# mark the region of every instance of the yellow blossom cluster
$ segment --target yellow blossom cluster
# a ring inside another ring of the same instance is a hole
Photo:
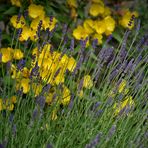
[[[85,39],[88,37],[90,40],[97,39],[99,44],[102,44],[102,40],[104,35],[107,36],[111,35],[114,32],[116,24],[118,24],[118,23],[112,16],[113,14],[110,8],[106,6],[102,0],[91,0],[90,3],[89,9],[88,10],[89,18],[85,19],[82,24],[79,24],[73,31],[73,36],[78,40]],[[128,10],[124,10],[123,12],[123,16],[121,17],[118,16],[119,20],[119,25],[124,26],[122,27],[132,29],[134,25],[134,18],[138,17],[138,13],[134,11],[135,12],[131,12]],[[74,6],[74,8],[78,5],[73,5],[77,3],[77,1],[75,0],[68,0],[68,2],[67,2],[71,9],[71,13]],[[89,44],[89,39],[87,42],[87,47]]]
[[[25,19],[23,15],[19,16],[15,15],[11,17],[10,21],[14,28],[15,27],[17,29],[21,28],[22,30],[21,36],[19,38],[20,41],[25,41],[29,39],[29,37],[32,41],[36,41],[38,37],[37,34],[38,28],[40,24],[41,26],[40,30],[44,30],[49,29],[50,31],[54,29],[57,22],[56,18],[55,17],[51,18],[46,16],[45,14],[44,7],[40,5],[32,4],[28,7],[28,12],[29,16],[31,19],[31,21],[29,25],[27,24]]]
[[[10,99],[6,98],[8,99],[4,99],[0,98],[0,111],[5,110],[7,110],[12,111],[14,108],[14,104],[15,104],[17,100],[16,101],[16,96],[12,96]]]
[[[108,6],[107,8],[104,4],[103,1],[99,0],[93,1],[95,0],[92,0],[92,1],[91,5],[89,9],[89,14],[90,14],[92,18],[93,16],[92,20],[91,18],[84,20],[83,24],[82,25],[78,25],[73,31],[73,35],[77,40],[86,39],[87,36],[88,38],[89,36],[90,40],[97,39],[99,44],[102,44],[103,34],[108,35],[112,34],[115,28],[115,21],[113,17],[111,15],[111,11]],[[88,46],[89,44],[89,40],[87,44]]]
[[[68,69],[69,72],[73,72],[73,71],[76,66],[76,62],[74,58],[70,56],[69,58],[66,54],[61,55],[63,54],[62,53],[55,51],[51,52],[50,47],[51,49],[51,44],[47,44],[42,48],[41,52],[36,48],[35,47],[32,51],[32,55],[36,56],[34,57],[36,58],[32,60],[31,65],[32,65],[30,69],[26,67],[18,71],[15,65],[12,65],[11,70],[12,75],[11,75],[13,79],[16,79],[16,90],[23,89],[23,93],[26,94],[30,92],[32,90],[35,96],[38,96],[41,92],[45,84],[51,84],[52,86],[52,91],[47,92],[44,94],[46,98],[46,103],[51,104],[54,95],[57,94],[56,86],[60,85],[58,84],[63,84],[62,86],[63,87],[63,91],[61,92],[59,97],[57,96],[58,99],[56,99],[61,101],[57,101],[64,105],[68,104],[70,100],[70,91],[63,83],[64,83],[65,79],[65,74]],[[37,76],[37,79],[41,78],[41,83],[33,82],[32,81],[30,78],[31,74],[35,80],[36,76],[32,75],[32,72],[36,65],[36,62],[38,67],[37,73],[40,74]]]
[[[13,59],[18,60],[22,59],[24,56],[23,51],[22,53],[21,49],[15,49],[8,47],[6,48],[0,48],[0,54],[2,55],[2,59],[1,59],[3,63],[6,63],[13,60]]]

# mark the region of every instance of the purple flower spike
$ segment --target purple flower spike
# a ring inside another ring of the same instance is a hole
[[[36,99],[36,103],[41,107],[39,108],[43,109],[45,105],[45,97],[40,95],[41,96],[37,96]]]
[[[51,144],[47,144],[47,147],[45,148],[53,148]]]
[[[94,49],[96,49],[96,47],[98,44],[98,39],[94,39],[92,43],[93,50]]]
[[[22,59],[18,62],[17,67],[17,69],[21,71],[25,66],[26,62],[24,59]]]
[[[70,51],[73,52],[74,50],[74,38],[72,38],[70,46]]]

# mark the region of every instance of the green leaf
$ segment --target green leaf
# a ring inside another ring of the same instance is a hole
[[[7,15],[11,15],[17,13],[17,8],[15,7],[11,7],[2,14]]]

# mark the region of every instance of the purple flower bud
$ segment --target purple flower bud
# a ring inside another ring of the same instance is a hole
[[[84,78],[83,80],[83,77],[80,81],[78,88],[78,93],[79,95],[83,87]]]
[[[16,23],[19,23],[21,17],[21,13],[19,12],[18,14]]]
[[[11,125],[12,124],[14,119],[14,114],[11,113],[9,117],[9,121]]]
[[[51,87],[51,84],[48,84],[44,86],[42,90],[42,94],[46,93],[47,91],[48,93]]]
[[[101,102],[96,102],[93,106],[93,111],[97,111],[96,110],[101,104]]]
[[[74,50],[74,38],[72,38],[71,41],[70,47],[70,51],[73,52]]]
[[[78,61],[76,66],[72,74],[74,76],[80,68],[82,63],[83,63],[83,59],[84,59],[83,55],[81,55],[79,61]]]
[[[47,147],[45,148],[53,148],[51,144],[47,144]]]
[[[37,61],[34,68],[32,68],[30,76],[31,80],[34,75],[35,77],[39,75],[39,67]]]
[[[109,36],[107,39],[106,43],[109,43],[112,39],[113,38],[112,34],[110,35]]]
[[[61,67],[55,72],[55,73],[53,77],[53,79],[54,81],[60,72],[61,68]]]
[[[45,97],[41,95],[40,95],[36,97],[36,102],[39,106],[42,110],[43,109],[45,105]]]
[[[100,141],[100,140],[102,133],[100,133],[96,135],[95,139],[93,139],[90,143],[85,146],[85,148],[92,148],[96,147],[96,146]]]
[[[67,24],[64,24],[62,31],[62,40],[63,40],[67,31],[67,26],[68,28]]]
[[[36,32],[38,36],[39,38],[40,36],[40,35],[42,24],[43,23],[42,20],[40,20],[38,25],[37,32]]]
[[[12,127],[12,134],[15,138],[17,130],[16,125],[15,123]]]
[[[108,139],[109,140],[114,134],[116,130],[116,125],[112,125],[112,126],[109,131],[108,134],[107,140]]]
[[[26,19],[28,16],[28,10],[25,10],[24,13],[24,18]]]
[[[5,148],[5,146],[4,145],[0,143],[0,148]]]
[[[32,121],[35,121],[39,115],[39,111],[36,107],[33,111],[32,116]]]
[[[24,59],[23,59],[19,60],[19,61],[17,65],[17,69],[21,71],[25,66],[26,62]]]
[[[6,64],[7,75],[11,74],[10,73],[11,67],[11,63],[12,65],[11,61],[8,61]]]
[[[127,65],[124,71],[126,73],[131,70],[133,66],[134,59],[133,57]]]
[[[20,38],[22,33],[22,28],[19,28],[17,31],[16,39]]]
[[[72,109],[74,104],[74,94],[71,94],[71,97],[70,102],[68,106],[69,109]]]
[[[93,50],[94,49],[96,49],[96,47],[98,44],[98,39],[94,39],[92,43]]]

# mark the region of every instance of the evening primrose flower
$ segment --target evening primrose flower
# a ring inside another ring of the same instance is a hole
[[[32,85],[32,89],[34,93],[35,97],[39,95],[41,93],[43,86],[41,84],[37,83],[33,83]]]
[[[73,35],[77,40],[86,39],[87,36],[88,38],[88,33],[86,31],[82,26],[78,25],[76,29],[73,30]]]
[[[93,86],[93,82],[90,75],[85,75],[84,77],[83,86],[84,88],[88,88],[89,89]]]
[[[18,29],[23,27],[26,23],[24,17],[22,15],[18,20],[18,16],[16,15],[15,15],[11,17],[10,21],[13,26],[13,27]]]
[[[29,27],[25,26],[22,28],[22,32],[20,37],[19,38],[20,41],[27,41],[31,35],[31,29]]]
[[[30,25],[30,28],[36,31],[37,31],[39,23],[41,23],[39,22],[44,20],[38,17],[34,19],[33,19]],[[41,30],[43,28],[41,25]]]
[[[105,32],[109,34],[108,35],[112,33],[114,31],[115,27],[115,20],[110,16],[108,16],[104,18],[104,21],[103,19],[105,26],[106,24],[106,28]]]
[[[68,60],[68,62],[67,69],[71,72],[73,72],[76,66],[76,60],[72,57],[71,56]]]
[[[89,12],[90,14],[91,15],[95,17],[99,15],[102,15],[104,12],[104,6],[100,4],[94,3],[90,6]]]
[[[14,5],[18,7],[21,7],[21,1],[19,0],[11,0],[12,5]]]
[[[93,20],[89,19],[86,19],[83,24],[83,26],[87,33],[90,34],[94,32],[93,28],[94,24]]]
[[[99,34],[103,34],[106,30],[106,26],[103,21],[98,20],[94,22],[94,27],[97,33]]]
[[[22,88],[23,90],[24,95],[25,94],[29,92],[30,88],[30,84],[28,83],[30,83],[30,79],[28,78],[23,78],[20,80],[18,80],[16,87],[17,91],[18,90]]]
[[[14,49],[13,55],[13,59],[19,60],[23,58],[24,56],[23,52],[19,49]]]
[[[63,105],[68,105],[70,101],[71,95],[70,96],[70,91],[65,85],[63,88],[63,93],[62,97],[61,102]]]
[[[12,97],[8,99],[4,99],[0,98],[0,111],[5,110],[7,110],[12,111],[14,108],[14,104],[17,102],[16,97],[17,96],[12,96]]]
[[[102,44],[102,40],[103,36],[100,34],[94,34],[93,37],[93,39],[97,39],[98,40],[98,44]]]
[[[9,47],[7,48],[2,48],[1,47],[0,52],[2,55],[2,61],[3,63],[7,63],[7,62],[12,60],[13,56],[13,49]]]
[[[45,14],[44,7],[40,5],[31,4],[28,8],[28,13],[30,17],[36,19],[34,18],[40,17],[38,18],[43,18]]]
[[[132,96],[127,96],[123,102],[119,103],[115,103],[113,107],[115,110],[114,114],[117,115],[121,112],[124,112],[122,113],[126,112],[126,110],[130,111],[128,110],[131,109],[134,105],[135,104],[133,100],[132,101]]]
[[[50,31],[54,29],[57,22],[57,20],[54,16],[51,21],[50,17],[45,17],[43,20],[43,28],[46,30],[47,29],[51,30]]]
[[[129,26],[130,19],[131,21],[132,16],[137,17],[138,17],[138,13],[136,11],[132,12],[131,12],[128,10],[127,9],[122,17],[120,21],[119,19],[119,24],[123,26],[125,28],[127,28],[132,29],[134,26],[134,20],[132,21],[130,25]]]

